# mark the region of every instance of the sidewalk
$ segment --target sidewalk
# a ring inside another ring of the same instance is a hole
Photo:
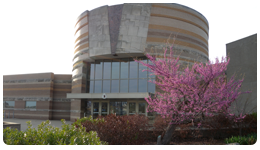
[[[5,118],[7,119],[3,119],[3,121],[11,122],[20,123],[21,125],[21,131],[25,131],[27,128],[27,123],[25,122],[30,121],[31,121],[32,127],[33,128],[37,129],[38,125],[42,123],[43,121],[47,121],[46,120],[42,120],[30,119],[23,119],[9,118]],[[63,123],[59,120],[50,120],[52,126],[61,128],[62,124]],[[70,126],[73,122],[70,121],[66,121],[66,124],[70,124]]]

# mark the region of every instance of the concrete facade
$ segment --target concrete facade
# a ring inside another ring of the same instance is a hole
[[[226,50],[227,56],[231,57],[230,58],[230,62],[227,69],[227,78],[230,79],[230,77],[234,74],[236,74],[236,79],[242,79],[244,76],[244,80],[242,84],[241,90],[242,92],[247,91],[253,91],[250,93],[244,94],[242,95],[238,98],[236,103],[232,103],[234,104],[231,106],[236,108],[232,108],[235,113],[239,113],[236,111],[239,110],[239,112],[248,113],[256,112],[257,110],[257,34],[255,34],[245,38],[226,44]]]

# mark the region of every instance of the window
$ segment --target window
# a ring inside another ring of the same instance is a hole
[[[146,82],[149,80],[154,80],[156,76],[152,76],[146,71],[143,72],[141,71],[148,68],[139,63],[134,61],[134,59],[130,58],[124,58],[122,59],[111,60],[109,59],[99,60],[95,60],[95,62],[88,63],[86,67],[86,93],[115,93],[142,92],[146,92],[155,93],[155,84]],[[145,63],[148,62],[147,58],[143,57],[136,58],[141,60]]]
[[[14,108],[15,104],[15,101],[4,101],[3,103],[3,107],[6,108]]]
[[[136,103],[132,102],[130,102],[129,105],[129,115],[133,115],[136,114]]]
[[[139,103],[139,114],[145,115],[145,103]]]
[[[26,108],[35,109],[36,109],[36,101],[26,101]]]

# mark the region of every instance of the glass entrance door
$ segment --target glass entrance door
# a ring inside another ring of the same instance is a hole
[[[127,115],[127,102],[124,102],[119,101],[115,102],[110,102],[109,111],[110,114],[123,115]]]
[[[93,119],[97,118],[99,114],[99,102],[94,102],[93,105]]]
[[[102,116],[106,116],[108,113],[108,102],[101,102],[101,114]]]

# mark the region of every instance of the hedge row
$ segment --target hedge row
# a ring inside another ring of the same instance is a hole
[[[87,132],[85,132],[84,128],[81,126],[76,127],[71,125],[65,124],[65,120],[61,120],[63,124],[61,129],[57,127],[55,128],[49,124],[51,124],[52,123],[48,120],[44,122],[42,122],[39,126],[38,124],[38,129],[37,131],[34,127],[33,129],[30,121],[26,122],[28,127],[26,131],[19,131],[16,129],[10,129],[10,127],[4,129],[3,134],[3,139],[6,144],[11,145],[97,145],[108,144],[105,142],[100,141],[99,137],[97,137],[97,133],[93,131]]]

